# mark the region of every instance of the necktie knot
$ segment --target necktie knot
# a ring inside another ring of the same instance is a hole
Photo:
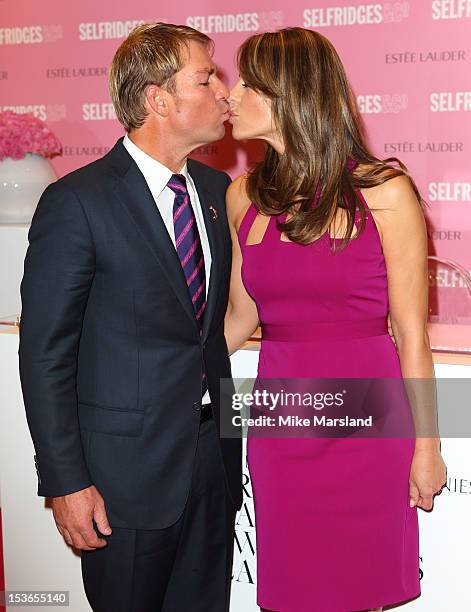
[[[186,182],[186,180],[184,176],[180,174],[173,174],[167,184],[168,187],[178,196],[185,196],[188,192]]]

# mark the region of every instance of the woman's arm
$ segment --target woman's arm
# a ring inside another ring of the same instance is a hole
[[[433,361],[427,328],[428,310],[428,280],[427,235],[424,215],[407,176],[401,176],[390,180],[380,186],[366,190],[364,194],[378,227],[387,269],[390,318],[402,372],[409,394],[413,396],[412,408],[417,434],[414,459],[411,471],[411,501],[426,509],[432,508],[434,495],[446,481],[446,469],[440,454],[440,440],[438,432]]]
[[[226,193],[226,201],[228,218],[232,239],[232,265],[228,306],[225,318],[225,335],[229,354],[231,354],[250,338],[259,325],[259,319],[256,305],[245,289],[241,276],[242,255],[237,234],[237,230],[242,219],[250,204],[245,189],[245,177],[241,176],[230,185]]]

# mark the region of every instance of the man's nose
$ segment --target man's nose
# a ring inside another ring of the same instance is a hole
[[[218,98],[221,99],[227,100],[230,94],[229,88],[227,86],[221,79],[218,79],[217,94]]]

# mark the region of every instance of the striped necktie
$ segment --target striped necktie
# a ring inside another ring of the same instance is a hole
[[[194,310],[199,332],[201,337],[206,301],[206,280],[203,250],[194,212],[190,200],[185,177],[179,174],[173,174],[167,185],[175,194],[173,209],[173,219],[175,234],[175,247],[183,269]],[[206,375],[203,371],[202,380],[202,396],[207,391]]]

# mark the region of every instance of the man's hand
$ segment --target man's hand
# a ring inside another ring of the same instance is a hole
[[[94,519],[98,529],[103,535],[110,535],[112,531],[107,518],[103,498],[94,485],[68,495],[52,498],[52,505],[54,517],[57,527],[67,544],[81,550],[90,551],[107,545],[106,540],[99,538],[94,528],[92,521]]]

